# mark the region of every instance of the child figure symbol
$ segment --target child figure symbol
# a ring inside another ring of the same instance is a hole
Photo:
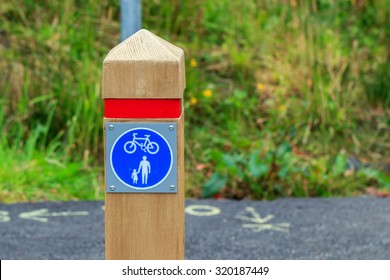
[[[138,180],[138,174],[136,169],[133,169],[133,173],[132,173],[131,177],[133,180],[133,184],[137,184]]]

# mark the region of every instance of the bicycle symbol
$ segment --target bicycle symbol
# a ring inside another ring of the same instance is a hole
[[[159,145],[155,142],[150,141],[149,137],[151,136],[149,135],[144,135],[144,137],[137,137],[137,133],[133,133],[133,140],[129,141],[124,144],[124,149],[126,153],[131,154],[135,152],[137,148],[137,144],[144,152],[147,152],[151,154],[156,154],[159,150]]]

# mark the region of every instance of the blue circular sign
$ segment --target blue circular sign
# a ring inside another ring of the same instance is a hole
[[[155,187],[164,181],[171,171],[173,159],[171,147],[165,138],[160,133],[148,128],[135,128],[125,132],[119,136],[113,145],[110,157],[111,167],[116,177],[124,184],[129,187],[137,189],[149,189]]]

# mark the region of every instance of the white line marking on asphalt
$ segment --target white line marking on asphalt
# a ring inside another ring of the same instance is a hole
[[[238,215],[237,218],[241,220],[246,222],[250,222],[249,224],[247,223],[243,224],[244,229],[245,228],[249,228],[253,230],[253,232],[259,232],[267,230],[271,230],[278,231],[286,233],[289,231],[290,225],[289,223],[280,223],[270,224],[272,223],[267,224],[267,222],[273,219],[275,217],[272,215],[267,215],[266,217],[262,218],[256,211],[253,207],[247,207],[246,210],[250,215],[250,216],[251,217]]]
[[[49,213],[48,209],[37,209],[39,210],[35,210],[28,212],[26,212],[19,214],[19,218],[33,220],[41,222],[48,222],[48,217],[70,216],[84,216],[89,215],[89,212],[83,211],[73,211],[57,212]]]
[[[190,205],[185,208],[185,212],[188,214],[196,216],[212,216],[220,214],[221,210],[218,208],[213,206],[207,205]]]
[[[0,222],[8,222],[12,219],[9,216],[9,212],[7,211],[0,211]]]

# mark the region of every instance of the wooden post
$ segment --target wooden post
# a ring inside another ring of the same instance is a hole
[[[106,195],[105,200],[105,247],[106,259],[184,259],[184,128],[183,93],[185,86],[185,70],[183,50],[158,37],[147,30],[140,30],[110,51],[103,63],[103,79],[105,154]]]

